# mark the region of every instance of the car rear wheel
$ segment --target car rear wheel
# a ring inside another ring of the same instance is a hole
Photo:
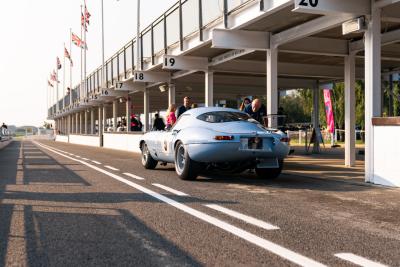
[[[255,171],[258,177],[264,179],[274,179],[278,178],[282,171],[283,167],[283,160],[279,160],[279,168],[256,168]]]
[[[198,175],[200,171],[200,164],[194,161],[190,158],[186,149],[185,148],[184,143],[180,142],[176,145],[175,152],[175,166],[176,172],[180,178],[180,179],[185,180],[195,180]]]
[[[158,161],[154,160],[151,155],[149,151],[146,143],[143,143],[142,148],[142,165],[143,165],[145,169],[155,169],[158,163]]]

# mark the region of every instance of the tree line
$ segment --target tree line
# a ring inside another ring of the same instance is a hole
[[[312,89],[299,89],[293,93],[283,97],[281,97],[279,104],[287,118],[286,123],[310,123],[313,110],[313,96]],[[393,82],[392,90],[389,82],[383,82],[382,86],[382,112],[384,117],[389,116],[400,116],[400,89],[399,82]],[[336,129],[345,129],[345,98],[344,83],[340,82],[333,85],[332,94],[332,100]],[[365,126],[365,98],[364,81],[357,81],[355,87],[356,105],[355,109],[356,115],[356,127],[361,130],[363,130]],[[320,93],[319,106],[319,119],[321,127],[326,127],[326,118],[324,102],[324,97],[322,93]]]

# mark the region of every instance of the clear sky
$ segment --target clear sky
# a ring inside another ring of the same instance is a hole
[[[57,55],[63,62],[63,45],[64,41],[69,51],[69,28],[80,36],[80,7],[82,0],[12,0],[2,2],[0,10],[0,35],[2,40],[0,44],[0,123],[4,122],[18,126],[27,125],[41,126],[47,115],[47,80],[51,71],[55,68]],[[104,0],[105,20],[105,51],[106,59],[120,48],[136,35],[136,0]],[[88,74],[101,64],[101,0],[87,0],[88,9],[92,16],[87,37],[88,48],[87,59],[87,68]],[[149,24],[178,0],[142,0],[141,19],[142,29]],[[79,81],[80,65],[80,50],[73,46],[72,55],[75,66],[73,73],[74,85]],[[62,69],[59,74],[59,80],[63,77]]]

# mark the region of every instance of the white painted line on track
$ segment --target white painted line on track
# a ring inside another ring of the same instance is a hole
[[[120,170],[111,166],[105,165],[104,167],[114,171],[118,171]]]
[[[218,205],[212,204],[207,204],[209,205],[205,205],[205,206],[218,211],[235,218],[241,220],[245,222],[259,227],[268,230],[276,230],[281,229],[278,227],[270,224],[255,218],[240,213],[223,207]]]
[[[337,253],[339,254],[335,254],[335,256],[342,259],[350,262],[354,264],[359,266],[372,267],[387,267],[387,266],[380,263],[375,262],[357,255],[350,253]]]
[[[174,189],[157,183],[155,183],[151,184],[162,189],[169,192],[179,196],[189,196],[189,195],[185,193]]]
[[[314,260],[285,248],[268,240],[262,238],[235,226],[190,207],[186,205],[164,196],[147,188],[123,178],[122,177],[90,164],[84,161],[69,157],[61,150],[57,151],[51,147],[34,142],[37,145],[59,155],[82,164],[97,171],[125,184],[134,188],[159,200],[178,209],[199,219],[215,226],[249,242],[277,255],[291,262],[301,266],[318,267],[327,266]]]
[[[101,165],[101,163],[97,161],[93,160],[91,160],[92,162],[98,165]]]
[[[145,180],[145,178],[139,176],[129,173],[122,173],[125,175],[132,178],[139,180]]]
[[[81,159],[88,161],[90,159],[84,158]]]
[[[76,155],[77,158],[82,158],[80,156]]]

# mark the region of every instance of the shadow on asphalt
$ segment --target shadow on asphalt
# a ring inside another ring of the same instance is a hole
[[[112,215],[85,214],[50,212],[38,212],[33,210],[32,206],[26,206],[24,211],[25,217],[25,230],[28,234],[27,241],[28,263],[34,266],[118,266],[164,266],[168,265],[177,266],[200,266],[201,264],[188,254],[150,228],[142,221],[125,210],[116,209]]]
[[[277,179],[269,180],[258,178],[254,172],[244,172],[240,174],[226,174],[214,172],[209,172],[203,173],[193,182],[204,183],[221,183],[232,184],[249,185],[261,187],[288,189],[297,189],[323,191],[340,192],[363,191],[373,190],[373,188],[366,184],[365,185],[344,181],[309,177],[285,173],[285,168],[282,174]],[[168,166],[155,169],[158,171],[175,172],[175,169]],[[346,173],[340,172],[336,173],[342,175],[347,175]]]
[[[52,193],[51,190],[61,190],[57,186],[72,185],[81,187],[83,191],[91,184],[68,168],[59,165],[57,161],[49,156],[41,162],[36,159],[20,159],[21,142],[15,142],[10,149],[1,151],[0,160],[0,266],[4,266],[23,262],[28,266],[114,266],[118,265],[131,266],[202,266],[191,255],[168,240],[130,212],[123,209],[103,208],[102,203],[143,202],[160,202],[155,199],[142,193],[119,193],[85,192],[68,193],[56,192]],[[47,193],[47,187],[42,187],[39,192],[30,191],[25,187],[33,184],[52,186]],[[202,202],[202,200],[188,197],[179,197],[179,202]],[[165,195],[178,200],[177,196]],[[22,186],[21,191],[17,191],[18,186]]]

